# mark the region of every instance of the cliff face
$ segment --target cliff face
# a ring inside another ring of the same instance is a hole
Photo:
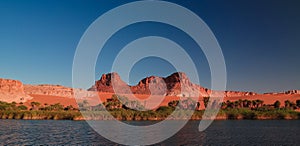
[[[248,96],[257,95],[257,93],[253,92],[248,92],[234,91],[225,91],[225,97],[229,97],[244,96]]]
[[[59,85],[24,85],[24,92],[27,94],[45,95],[54,96],[73,98],[75,91],[78,95],[79,93],[81,97],[88,97],[93,96],[93,94],[95,93],[91,92],[81,89],[75,89],[67,87],[66,87]]]
[[[132,92],[132,93],[137,94],[146,94],[161,95],[165,95],[167,88],[164,79],[160,77],[151,76],[147,78],[145,78],[138,83],[139,84],[135,86],[131,86],[130,88]]]
[[[24,102],[32,98],[28,95],[24,93],[24,90],[22,82],[16,80],[4,79],[0,79],[0,101],[9,102],[13,102],[13,101],[18,103],[20,102]]]
[[[290,91],[278,92],[268,93],[264,93],[264,95],[276,95],[280,94],[289,95],[296,95],[294,94],[299,95],[300,94],[300,90],[288,90]]]
[[[29,95],[42,95],[64,97],[73,98],[75,93],[81,97],[90,97],[95,96],[99,93],[95,92],[96,91],[112,93],[116,93],[115,90],[119,93],[127,94],[131,93],[136,94],[143,94],[150,95],[148,94],[169,96],[188,97],[194,97],[198,96],[203,97],[213,96],[220,97],[239,97],[257,95],[257,93],[251,92],[229,91],[213,91],[196,84],[192,83],[186,75],[186,74],[180,72],[178,73],[174,73],[167,77],[160,77],[152,76],[142,79],[138,84],[134,86],[130,86],[125,83],[120,77],[117,73],[104,74],[89,90],[77,89],[70,88],[58,85],[23,85],[21,81],[6,79],[0,79],[0,101],[9,102],[25,102],[33,98]],[[279,94],[286,95],[300,95],[300,90],[290,90],[290,91],[275,93],[266,93],[263,95],[275,95]]]
[[[300,94],[300,90],[292,90],[284,92],[284,94],[288,94],[291,95],[296,94]]]
[[[178,73],[173,73],[173,74],[165,78],[164,79],[167,86],[167,95],[172,96],[191,97],[202,96],[206,96],[207,94],[204,88],[196,84],[194,84],[191,82],[190,81],[186,74],[181,72],[176,72]],[[202,92],[201,93],[201,88],[204,91]]]
[[[177,72],[165,78],[152,76],[143,79],[135,86],[128,86],[125,82],[121,80],[120,76],[116,73],[103,74],[100,80],[96,81],[94,86],[93,86],[88,90],[93,91],[108,92],[113,93],[116,91],[119,93],[127,94],[131,93],[136,94],[147,94],[162,95],[171,96],[190,97],[194,97],[198,96],[207,97],[213,93],[212,95],[228,97],[243,96],[255,95],[257,93],[249,92],[228,91],[222,92],[224,91],[213,91],[209,89],[200,86],[191,82],[185,73]],[[116,89],[114,91],[113,87]]]
[[[183,93],[187,94],[181,96],[188,96],[193,93],[195,92],[199,93],[199,86],[192,84],[184,73],[175,73],[166,78],[151,76],[143,79],[135,86],[130,86],[125,83],[120,77],[117,73],[107,73],[109,74],[104,74],[99,80],[95,82],[95,85],[90,88],[89,91],[96,91],[114,93],[115,91],[119,93],[128,94],[132,93],[135,94],[150,94],[157,95],[178,96],[182,93]]]
[[[5,79],[0,79],[0,101],[9,102],[15,102],[19,103],[21,102],[25,102],[28,100],[32,99],[31,94],[40,95],[44,95],[55,96],[73,98],[75,93],[81,97],[90,97],[96,95],[95,92],[92,92],[80,89],[74,89],[58,85],[23,85],[23,83],[19,81],[15,80]]]
[[[98,91],[105,92],[114,93],[114,89],[120,93],[130,93],[129,87],[125,82],[121,80],[120,76],[116,73],[110,73],[108,74],[104,74],[102,75],[100,80],[96,81],[94,86],[87,90],[90,91]]]
[[[205,97],[209,96],[212,92],[217,94],[219,96],[231,97],[240,96],[245,96],[254,95],[257,93],[249,92],[228,91],[222,92],[218,91],[212,91],[208,89],[192,83],[186,75],[186,74],[179,72],[180,73],[175,73],[165,78],[152,76],[143,79],[135,86],[130,86],[125,83],[120,77],[117,73],[111,73],[102,75],[101,79],[95,82],[95,85],[91,87],[88,91],[80,89],[75,89],[62,86],[58,85],[23,85],[21,81],[5,79],[0,79],[0,101],[11,102],[25,102],[33,98],[29,95],[44,95],[64,97],[73,98],[75,93],[81,97],[91,97],[96,95],[96,91],[114,93],[118,92],[116,93],[130,94],[128,93],[139,94],[147,94],[171,96],[188,97],[193,97],[200,96]],[[283,93],[286,94],[300,94],[299,90],[294,90]]]

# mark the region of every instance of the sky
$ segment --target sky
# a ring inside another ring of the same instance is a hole
[[[244,1],[234,0],[223,1],[205,0],[199,1],[195,0],[179,1],[171,1],[172,2],[188,8],[205,21],[212,31],[220,44],[225,59],[227,74],[227,90],[252,91],[261,93],[268,92],[275,92],[293,89],[300,89],[300,16],[300,2],[296,0],[289,0],[285,1],[279,0],[248,0]],[[0,78],[16,79],[26,84],[57,84],[72,87],[72,66],[75,52],[79,41],[85,31],[99,16],[116,7],[132,1],[74,0],[62,0],[58,1],[46,0],[41,1],[35,0],[2,0],[0,4]],[[210,70],[205,56],[198,45],[186,34],[179,29],[166,24],[154,22],[143,22],[128,26],[120,30],[109,39],[103,48],[96,65],[95,80],[100,78],[103,73],[111,72],[111,67],[115,57],[126,44],[141,37],[157,35],[168,38],[183,46],[196,65],[199,75],[201,85],[209,88],[211,84]],[[173,65],[165,60],[155,57],[149,57],[141,60],[132,67],[129,84],[133,85],[143,78],[152,75],[167,76],[176,71]],[[122,19],[122,14],[119,18],[114,19]]]

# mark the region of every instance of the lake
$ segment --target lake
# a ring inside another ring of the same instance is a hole
[[[199,121],[190,121],[182,130],[172,137],[165,141],[156,145],[296,145],[300,143],[300,120],[238,120],[225,120],[223,121],[215,121],[205,132],[199,132],[198,127]],[[107,140],[99,135],[84,121],[73,121],[37,120],[0,120],[0,145],[40,145],[44,144],[53,145],[118,145]],[[133,121],[129,124],[138,125],[148,125],[156,122],[146,121]]]

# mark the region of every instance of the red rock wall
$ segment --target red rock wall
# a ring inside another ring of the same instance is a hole
[[[56,96],[72,98],[74,97],[74,93],[75,91],[78,95],[79,93],[81,97],[89,97],[94,95],[93,92],[89,92],[85,90],[79,89],[75,89],[67,87],[66,87],[59,85],[24,85],[24,90],[26,94],[46,95],[52,96]]]
[[[95,82],[95,85],[88,90],[92,91],[96,91],[114,93],[118,90],[118,93],[127,94],[131,93],[136,94],[148,94],[172,96],[189,97],[195,97],[199,96],[203,97],[214,96],[233,97],[240,96],[247,96],[256,95],[256,93],[250,92],[226,91],[212,91],[199,85],[192,83],[189,79],[185,73],[179,72],[171,75],[165,78],[152,76],[143,79],[135,86],[128,86],[120,77],[117,73],[111,73],[102,75],[101,79]],[[153,86],[149,85],[154,82]],[[114,82],[115,86],[111,83]],[[114,91],[113,87],[116,89]]]
[[[4,79],[0,79],[0,100],[2,101],[9,102],[13,102],[13,101],[18,103],[20,102],[24,102],[32,98],[28,95],[24,93],[24,90],[22,82],[16,80]]]

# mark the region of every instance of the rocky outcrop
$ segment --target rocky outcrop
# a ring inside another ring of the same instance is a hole
[[[225,97],[231,97],[244,96],[248,96],[257,95],[257,93],[252,92],[248,92],[234,91],[225,91]]]
[[[87,90],[90,91],[97,91],[113,93],[117,91],[119,93],[129,94],[131,91],[130,92],[130,87],[122,80],[121,80],[120,76],[116,73],[107,73],[109,74],[104,74],[100,77],[102,78],[94,83],[96,84]]]
[[[189,79],[186,74],[181,72],[176,72],[178,73],[173,73],[173,74],[165,78],[165,80],[167,87],[167,95],[172,96],[190,97],[205,96],[208,93],[202,92],[200,90],[204,88],[200,86],[192,83]],[[205,95],[203,95],[204,93]]]
[[[0,79],[0,101],[9,102],[15,102],[19,103],[22,102],[26,102],[28,100],[32,99],[32,97],[24,93],[24,88],[22,82],[16,80],[4,79]]]
[[[284,95],[295,95],[296,93],[296,95],[300,94],[300,90],[288,90],[290,91],[278,92],[264,93],[264,95],[279,95],[277,94]]]
[[[200,86],[197,85],[190,82],[186,75],[183,73],[175,73],[165,78],[152,76],[143,79],[135,86],[131,86],[127,85],[124,81],[121,80],[120,76],[116,73],[107,73],[109,74],[104,74],[99,80],[94,83],[96,84],[89,89],[87,90],[92,91],[96,91],[114,93],[131,94],[129,93],[138,94],[149,94],[156,95],[179,96],[186,96],[186,97],[200,94]]]
[[[94,95],[96,93],[91,92],[81,89],[75,89],[67,87],[66,87],[59,85],[49,85],[43,84],[45,85],[24,85],[24,90],[26,94],[45,95],[54,96],[67,97],[71,98],[74,97],[74,93],[75,93],[81,97],[89,97]]]
[[[286,94],[292,95],[295,94],[300,94],[300,90],[292,90],[284,92]]]
[[[105,74],[101,76],[100,80],[96,81],[94,86],[89,89],[89,91],[81,89],[74,89],[58,85],[23,85],[22,82],[16,80],[2,79],[0,77],[0,101],[11,102],[25,102],[33,98],[29,95],[44,95],[73,98],[75,93],[81,97],[90,97],[95,96],[99,93],[95,92],[96,91],[112,93],[117,93],[128,94],[130,93],[137,94],[173,96],[182,97],[198,97],[196,96],[205,97],[237,97],[250,96],[257,95],[257,93],[251,92],[229,91],[214,91],[191,82],[185,73],[178,72],[174,73],[167,77],[160,77],[152,76],[142,79],[138,84],[134,86],[130,86],[125,83],[120,77],[117,73],[111,73]],[[263,95],[300,95],[300,90],[290,90],[290,91],[270,93],[266,93]]]
[[[208,95],[205,93],[201,93],[200,89],[204,89],[198,85],[192,83],[186,75],[186,74],[181,72],[177,72],[165,78],[152,76],[143,79],[135,86],[131,86],[131,89],[132,93],[137,94],[145,94],[162,95],[171,96],[190,97],[194,97]]]
[[[245,96],[256,95],[256,93],[252,92],[225,91],[213,91],[209,89],[200,86],[191,82],[185,73],[177,72],[165,78],[152,76],[143,79],[135,86],[128,86],[125,82],[121,80],[120,76],[116,73],[111,73],[102,75],[101,79],[95,82],[95,85],[88,90],[95,91],[115,93],[119,93],[128,94],[132,93],[135,94],[142,94],[163,95],[170,96],[191,97],[195,97],[199,96],[204,97],[212,96],[221,97],[221,96],[226,97]]]
[[[166,84],[163,78],[159,77],[152,76],[145,78],[138,83],[139,84],[135,86],[131,86],[130,88],[133,94],[146,94],[161,95],[165,95],[165,94],[167,90]]]

